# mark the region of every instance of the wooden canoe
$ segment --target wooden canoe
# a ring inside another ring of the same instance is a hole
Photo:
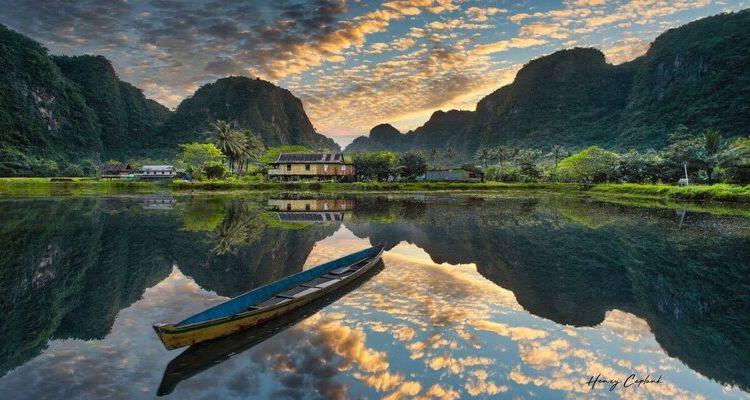
[[[170,361],[165,368],[160,385],[157,391],[157,396],[163,396],[171,394],[179,383],[249,350],[307,318],[353,291],[381,271],[384,267],[382,262],[378,262],[375,266],[339,289],[315,300],[295,310],[259,325],[234,334],[203,342],[194,344]]]
[[[170,350],[232,334],[268,321],[297,309],[346,285],[365,273],[380,260],[384,246],[378,245],[323,264],[290,276],[240,295],[192,316],[176,324],[157,324],[152,326],[165,347]]]

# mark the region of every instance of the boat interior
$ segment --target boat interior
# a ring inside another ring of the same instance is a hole
[[[257,310],[271,307],[285,303],[311,294],[326,288],[339,282],[365,266],[370,262],[371,258],[367,258],[351,265],[332,270],[325,274],[314,278],[311,280],[303,283],[277,294],[270,298],[262,301],[248,308],[249,311]]]

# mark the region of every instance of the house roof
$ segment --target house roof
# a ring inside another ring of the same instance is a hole
[[[174,170],[174,167],[171,165],[145,165],[141,167],[143,171],[155,171],[170,170]]]
[[[276,163],[344,163],[343,153],[282,153],[277,157]]]
[[[113,164],[107,164],[103,166],[102,166],[101,170],[104,172],[113,172],[128,171],[132,169],[128,163],[115,163]]]

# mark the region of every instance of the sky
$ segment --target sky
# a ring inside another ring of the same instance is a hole
[[[111,60],[120,78],[141,88],[146,95],[173,109],[202,85],[233,74],[265,79],[289,90],[301,100],[316,130],[344,144],[381,123],[390,123],[403,132],[423,124],[435,110],[461,109],[474,110],[477,100],[512,81],[519,68],[532,59],[570,47],[595,47],[602,50],[610,63],[619,64],[645,53],[650,42],[663,31],[709,15],[748,8],[750,1],[726,0],[579,0],[547,1],[401,0],[387,1],[343,0],[220,1],[136,0],[0,0],[0,23],[43,43],[53,54],[99,54]]]

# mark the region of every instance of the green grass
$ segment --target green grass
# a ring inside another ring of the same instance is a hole
[[[704,201],[702,200],[733,202],[750,202],[750,185],[736,185],[726,184],[704,185],[676,186],[659,184],[655,185],[641,184],[600,184],[592,188],[591,192],[595,193],[654,197],[696,201]]]
[[[601,184],[584,191],[578,184],[558,183],[507,183],[495,182],[473,183],[423,182],[366,182],[344,183],[308,182],[266,182],[256,179],[233,179],[192,182],[183,181],[163,182],[149,182],[125,180],[98,180],[90,178],[73,178],[69,181],[52,182],[49,178],[0,178],[0,195],[19,196],[96,195],[125,194],[135,194],[171,191],[177,193],[189,191],[256,191],[337,193],[463,191],[494,192],[532,191],[562,193],[568,195],[587,195],[599,197],[634,197],[697,201],[716,201],[742,203],[750,203],[750,186],[723,184],[709,185],[694,185],[683,187],[669,185],[633,184]]]

